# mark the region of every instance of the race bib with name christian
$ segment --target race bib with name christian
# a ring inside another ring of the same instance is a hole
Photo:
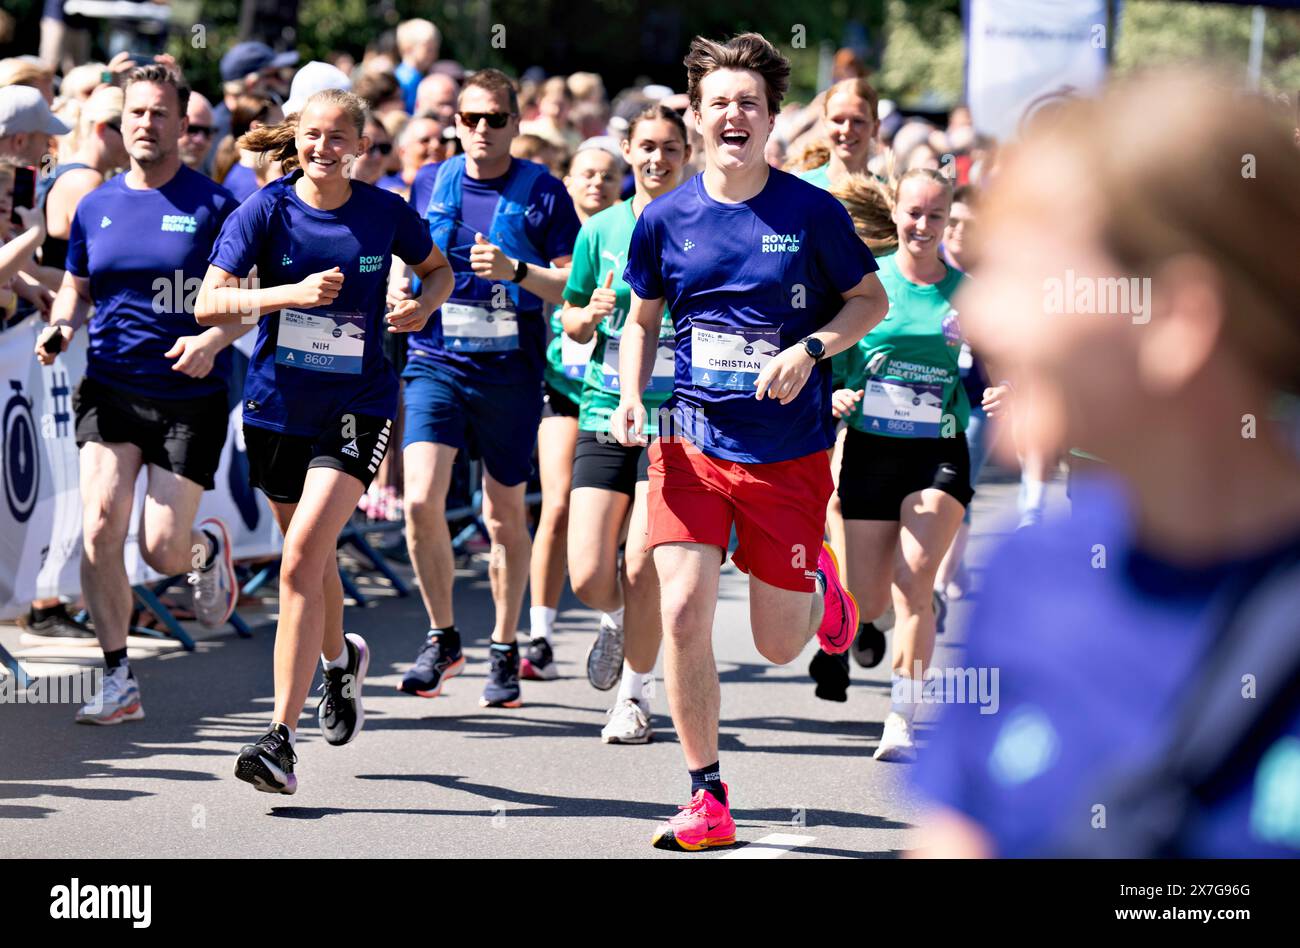
[[[780,350],[780,329],[774,328],[744,329],[696,322],[692,327],[692,383],[705,388],[740,391],[752,391],[762,370]]]
[[[444,344],[449,351],[472,352],[500,352],[519,349],[519,336],[517,315],[513,309],[506,307],[498,308],[469,303],[458,303],[449,301],[443,304],[441,309]]]
[[[561,334],[561,357],[563,373],[566,377],[573,379],[580,379],[584,376],[587,365],[590,360],[597,341],[595,333],[587,343],[580,343],[574,340],[566,333]]]
[[[675,337],[661,337],[658,341],[657,349],[651,377],[646,391],[650,393],[670,393],[673,389],[675,366]],[[620,386],[619,363],[620,337],[609,337],[606,341],[602,369],[604,386],[608,389],[617,391]]]
[[[864,421],[868,430],[874,433],[923,438],[940,438],[944,390],[944,386],[871,378],[865,384],[861,407]]]
[[[365,314],[332,312],[323,314],[313,314],[285,308],[280,311],[277,341],[276,364],[316,371],[346,374],[361,374],[365,347]]]

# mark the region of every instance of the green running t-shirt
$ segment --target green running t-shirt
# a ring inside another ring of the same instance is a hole
[[[627,200],[594,215],[582,226],[575,245],[569,277],[563,297],[574,306],[586,306],[596,288],[603,286],[607,273],[613,272],[612,288],[616,294],[614,312],[595,327],[594,346],[586,366],[580,401],[579,428],[584,431],[609,432],[610,416],[619,403],[619,339],[630,309],[631,289],[623,279],[627,253],[636,221],[631,201]],[[675,339],[671,315],[665,306],[652,377],[642,398],[647,414],[647,435],[658,434],[659,409],[672,392],[674,371]]]
[[[895,253],[880,259],[879,277],[890,301],[887,315],[864,339],[832,360],[836,388],[864,389],[863,398],[846,420],[851,426],[867,433],[906,438],[953,437],[967,429],[970,407],[958,366],[963,340],[957,314],[951,302],[964,276],[952,267],[937,285],[915,285],[901,275]]]

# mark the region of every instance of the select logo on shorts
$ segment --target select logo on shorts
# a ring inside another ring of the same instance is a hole
[[[196,232],[197,226],[197,219],[191,215],[163,215],[160,228],[162,232],[171,232],[192,234]]]
[[[369,273],[376,272],[382,269],[384,259],[382,255],[376,255],[372,256],[363,256],[359,257],[359,272],[364,274]]]
[[[802,233],[796,234],[768,234],[762,235],[761,252],[766,253],[797,253],[800,249],[802,237]]]
[[[359,459],[359,448],[355,438],[340,448],[341,452],[353,458]]]

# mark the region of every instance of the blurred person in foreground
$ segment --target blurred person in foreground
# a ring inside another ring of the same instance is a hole
[[[1300,856],[1294,773],[1300,765],[1300,619],[1300,461],[1276,413],[1280,397],[1300,390],[1300,270],[1295,265],[1295,235],[1300,228],[1300,168],[1287,115],[1205,77],[1166,74],[1111,88],[1100,100],[1068,103],[1011,154],[982,209],[981,269],[962,303],[976,346],[1035,396],[1021,401],[1020,433],[1050,450],[1079,445],[1106,461],[1072,483],[1073,518],[1017,532],[995,556],[968,631],[967,667],[999,670],[995,714],[968,702],[947,707],[915,776],[922,793],[937,805],[919,849],[930,856]],[[1106,280],[1147,286],[1129,307]],[[1059,286],[1073,280],[1071,305],[1062,305]],[[1180,141],[1180,162],[1169,163],[1167,142]],[[1102,286],[1102,305],[1089,305],[1088,287]]]

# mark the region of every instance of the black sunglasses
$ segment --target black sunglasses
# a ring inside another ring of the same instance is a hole
[[[462,111],[458,113],[462,124],[471,129],[477,128],[480,120],[485,120],[490,128],[497,129],[504,128],[512,116],[512,113],[498,112],[486,113]]]
[[[188,124],[188,134],[195,134],[200,135],[211,138],[215,132],[215,127],[195,124]]]
[[[392,143],[372,143],[367,152],[371,155],[377,154],[386,156],[390,154],[392,150]]]

